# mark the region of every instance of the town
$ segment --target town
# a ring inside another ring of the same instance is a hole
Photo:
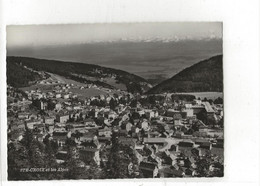
[[[186,94],[169,93],[159,94],[147,94],[131,93],[124,90],[115,91],[92,84],[86,84],[66,83],[46,77],[47,78],[36,83],[42,86],[24,91],[8,85],[7,92],[8,144],[8,175],[10,180],[43,179],[79,179],[154,178],[195,177],[222,177],[224,173],[224,129],[223,98],[213,99],[201,98]],[[82,97],[77,92],[91,88],[102,90],[104,94]],[[26,168],[37,168],[41,170],[63,170],[54,172],[42,171],[31,173],[20,171]],[[46,86],[52,86],[52,89],[42,89]]]

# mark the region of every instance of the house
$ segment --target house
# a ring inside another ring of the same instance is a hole
[[[31,121],[27,121],[26,124],[27,128],[30,129],[34,129],[35,126],[41,124],[41,120],[29,120]]]
[[[73,132],[79,131],[80,132],[84,132],[85,130],[85,124],[79,123],[72,123],[74,124],[70,124],[66,126],[70,127],[70,131]]]
[[[65,99],[69,99],[70,95],[68,94],[64,94],[63,97]]]
[[[87,165],[89,165],[93,160],[99,167],[101,159],[100,158],[100,153],[98,148],[94,148],[86,147],[82,149],[81,148],[79,152],[80,156],[80,159]]]
[[[54,96],[57,98],[61,98],[61,94],[59,93]]]
[[[181,148],[192,147],[193,149],[194,145],[194,142],[190,141],[181,141],[178,143],[179,149]]]
[[[14,132],[20,132],[25,131],[25,126],[24,122],[19,122],[11,124],[8,125],[8,130],[9,128],[12,132],[16,131]]]
[[[220,158],[224,158],[224,150],[223,146],[216,144],[218,145],[212,145],[211,152],[211,153]]]
[[[197,148],[192,148],[191,151],[192,155],[197,156],[201,156],[201,149]]]
[[[50,124],[46,125],[46,128],[49,133],[53,133],[54,129],[54,125],[53,124]]]
[[[160,152],[156,154],[157,156],[161,158],[163,164],[166,165],[171,165],[173,166],[177,161],[176,162],[177,157],[178,156],[174,154],[169,152],[170,151],[163,151],[165,152]]]
[[[184,132],[180,131],[176,131],[174,134],[175,137],[178,138],[182,138],[184,134]]]
[[[111,140],[111,137],[106,137],[98,136],[98,140],[100,143],[101,144],[109,144]]]
[[[162,167],[162,159],[154,154],[153,152],[149,157],[148,155],[147,161],[153,163],[155,163],[157,165],[158,169],[161,169]]]
[[[174,119],[174,126],[183,126],[182,122],[181,124],[181,119]]]
[[[33,129],[38,131],[38,133],[41,132],[45,132],[46,130],[45,125],[43,124],[36,124],[38,125],[33,125]]]
[[[149,124],[147,120],[145,119],[144,119],[141,124],[141,128],[145,131],[148,131],[149,129]]]
[[[69,114],[58,114],[56,117],[57,122],[62,123],[66,123],[69,119]]]
[[[144,158],[143,155],[138,152],[138,150],[135,150],[134,151],[135,157],[137,158],[138,162],[139,165],[140,163],[141,162],[142,162]],[[143,150],[139,150],[141,153],[142,151]]]
[[[107,127],[103,128],[105,129],[99,129],[98,132],[99,137],[100,136],[107,137],[111,137],[112,133],[111,129]]]
[[[53,117],[44,117],[44,123],[47,124],[51,125],[55,123],[54,122],[55,118]]]
[[[178,152],[179,151],[178,146],[179,145],[173,145],[175,144],[171,145],[171,146],[168,150],[168,151],[173,152]]]
[[[35,114],[30,114],[29,118],[27,119],[31,120],[35,120],[39,117]]]
[[[141,162],[139,166],[139,169],[143,174],[145,178],[154,178],[158,176],[159,171],[157,165],[155,163],[145,162]]]
[[[195,169],[191,168],[186,168],[188,169],[184,169],[186,170],[184,171],[186,176],[191,176],[189,177],[193,176],[193,178],[196,174],[196,173]]]
[[[59,147],[63,147],[64,146],[67,139],[67,132],[53,132],[52,137],[54,141],[56,141]]]
[[[38,134],[34,134],[34,137],[38,140],[36,141],[43,142],[44,136],[42,133],[36,133]]]
[[[180,152],[184,154],[184,155],[188,157],[192,156],[192,150],[194,147],[194,142],[184,141],[182,141],[178,143],[178,147]]]
[[[48,104],[47,103],[47,102],[40,101],[40,109],[42,110],[46,110]]]
[[[81,135],[79,140],[82,142],[87,142],[92,141],[95,136],[96,136],[95,132],[86,132]]]
[[[86,127],[92,127],[96,126],[96,124],[94,120],[89,118],[90,119],[86,119],[84,120]]]
[[[25,112],[21,113],[18,113],[18,119],[28,119],[30,115],[29,113],[23,113]]]
[[[167,117],[173,117],[175,119],[181,119],[182,118],[180,112],[180,111],[172,109],[168,109],[165,114]]]
[[[209,102],[205,102],[201,103],[205,106],[205,110],[206,110],[208,116],[213,116],[215,112],[213,108],[212,107]]]
[[[68,155],[67,151],[58,151],[56,155],[56,162],[59,164],[64,163],[67,159],[67,153]]]
[[[204,142],[200,144],[199,148],[202,149],[211,150],[212,146],[213,145],[209,142]]]
[[[133,126],[129,121],[126,125],[126,131],[128,132],[132,130],[132,126]]]
[[[145,110],[145,113],[146,117],[150,119],[155,117],[155,112],[151,110]]]
[[[144,138],[143,140],[144,144],[153,145],[155,144],[159,146],[160,147],[164,146],[167,142],[166,143],[165,138]]]
[[[182,111],[185,112],[186,117],[190,117],[189,118],[194,116],[193,109],[186,109]]]
[[[123,144],[121,145],[129,146],[135,148],[137,140],[132,138],[128,138],[123,136],[120,136],[118,140],[119,140],[119,143]]]
[[[163,168],[159,170],[159,174],[161,178],[171,178],[178,177],[182,177],[186,174],[181,170],[177,170],[173,168],[172,168],[167,167]]]
[[[72,98],[75,98],[73,99],[77,98],[77,96],[75,93],[73,96],[72,94]]]
[[[114,120],[117,116],[118,115],[114,112],[110,112],[109,111],[108,116],[107,118],[112,119]]]
[[[61,110],[62,106],[60,103],[57,103],[55,106],[56,111],[57,110]]]

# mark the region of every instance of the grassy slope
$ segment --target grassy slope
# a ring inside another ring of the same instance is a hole
[[[64,62],[52,60],[37,59],[33,58],[21,57],[7,57],[7,64],[12,63],[21,63],[25,65],[38,71],[44,71],[49,72],[63,76],[69,78],[71,78],[77,81],[85,81],[84,79],[73,76],[72,73],[86,75],[91,77],[100,78],[105,78],[107,74],[115,74],[118,82],[123,84],[127,87],[128,91],[134,92],[135,91],[139,91],[143,88],[146,89],[148,88],[139,84],[142,82],[147,83],[147,81],[140,77],[121,70],[112,69],[103,67],[96,65],[89,64]],[[113,88],[113,86],[98,80],[94,82],[95,84],[109,88]],[[25,86],[17,84],[17,86]],[[9,80],[12,81],[12,79]]]

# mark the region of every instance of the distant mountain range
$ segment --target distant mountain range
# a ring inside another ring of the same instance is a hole
[[[222,55],[218,55],[208,59],[204,60],[193,65],[183,70],[171,78],[164,81],[152,88],[146,93],[150,94],[155,94],[167,92],[223,92],[223,66]]]
[[[22,87],[29,86],[31,83],[41,79],[41,76],[37,73],[33,71],[29,70],[30,69],[41,72],[48,72],[81,82],[88,83],[92,83],[104,87],[112,89],[116,89],[119,87],[125,87],[126,90],[133,93],[135,92],[139,92],[141,93],[147,91],[152,86],[145,79],[136,75],[120,70],[110,68],[102,67],[98,65],[78,63],[74,62],[66,62],[54,60],[49,60],[32,58],[24,57],[7,57],[7,83],[15,87]]]
[[[221,40],[222,38],[218,36],[214,35],[210,35],[210,36],[201,37],[183,36],[184,37],[177,36],[162,38],[163,37],[145,38],[122,38],[118,39],[106,40],[107,41],[101,40],[89,41],[88,44],[90,43],[92,44],[95,43],[110,43],[131,42],[139,43],[146,42],[161,42],[165,43],[172,42],[181,42],[198,41],[206,41]],[[87,44],[88,43],[81,43],[83,44]]]

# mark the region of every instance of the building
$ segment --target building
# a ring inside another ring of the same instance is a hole
[[[30,129],[34,129],[34,127],[41,124],[41,120],[29,120],[31,121],[27,121],[26,124],[27,128]]]
[[[67,138],[67,132],[53,132],[53,133],[52,137],[54,141],[56,141],[59,147],[63,147],[65,145]]]
[[[79,152],[80,156],[80,159],[87,165],[89,165],[93,160],[99,167],[100,163],[100,153],[98,148],[94,148],[86,147],[82,149],[81,148]]]
[[[59,93],[60,94],[56,94],[55,97],[57,98],[61,98],[61,94]]]
[[[66,123],[69,119],[69,114],[65,114],[61,115],[59,113],[56,117],[57,122],[62,123]]]
[[[103,128],[105,129],[99,129],[98,132],[99,137],[100,136],[107,137],[111,137],[112,133],[111,129],[107,127]]]
[[[68,94],[64,94],[63,97],[65,99],[69,99],[70,95]]]
[[[60,103],[57,103],[55,106],[56,111],[57,110],[61,110],[62,106]]]
[[[51,125],[55,123],[54,122],[55,118],[51,117],[44,117],[44,123],[47,124]]]
[[[26,113],[22,112],[24,113],[19,113],[18,115],[18,119],[28,119],[30,115],[29,113]]]
[[[145,178],[154,178],[158,176],[159,171],[157,165],[155,163],[145,162],[141,162],[139,166],[140,171],[142,172]]]
[[[143,140],[144,144],[153,145],[155,144],[159,146],[160,147],[164,146],[167,142],[166,143],[165,138],[144,138]]]

